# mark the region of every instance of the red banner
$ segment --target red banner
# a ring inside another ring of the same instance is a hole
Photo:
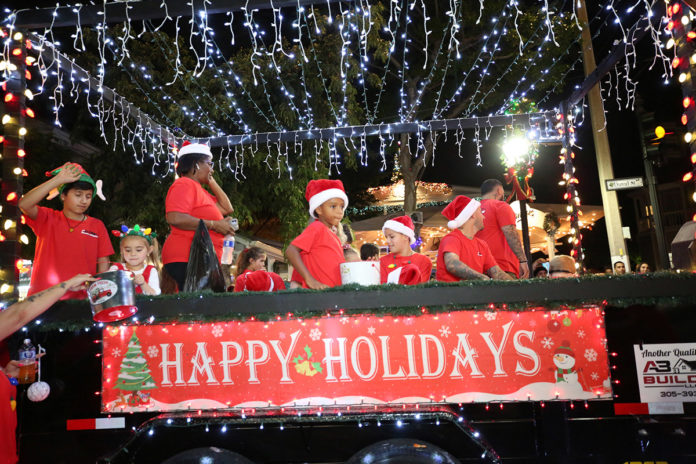
[[[301,405],[408,403],[433,402],[484,402],[500,400],[584,399],[611,396],[603,317],[599,308],[577,310],[518,312],[458,311],[444,314],[401,317],[366,315],[346,317],[324,317],[263,322],[230,322],[127,326],[107,326],[103,333],[102,411],[153,411]]]

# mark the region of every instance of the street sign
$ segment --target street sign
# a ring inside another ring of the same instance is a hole
[[[634,177],[630,178],[610,179],[606,179],[606,189],[610,191],[628,189],[639,188],[644,186],[644,181],[642,177]]]

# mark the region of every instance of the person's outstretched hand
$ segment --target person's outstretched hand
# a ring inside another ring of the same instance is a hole
[[[78,291],[86,289],[88,283],[93,282],[98,280],[97,278],[93,277],[89,274],[79,274],[63,282],[69,291]]]

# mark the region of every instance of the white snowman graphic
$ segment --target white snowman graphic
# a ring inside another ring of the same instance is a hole
[[[569,341],[563,341],[554,352],[553,361],[556,367],[554,370],[557,383],[563,382],[570,383],[579,383],[578,378],[578,372],[574,369],[576,361],[574,352],[571,350]]]

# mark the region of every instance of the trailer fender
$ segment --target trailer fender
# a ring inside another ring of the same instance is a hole
[[[457,460],[452,457],[448,452],[428,442],[412,439],[390,439],[373,444],[361,450],[350,458],[346,464],[429,464],[435,463],[446,464],[461,464]]]
[[[165,460],[162,464],[199,464],[204,462],[210,464],[253,464],[253,462],[239,454],[228,450],[215,447],[200,447],[181,452]]]

